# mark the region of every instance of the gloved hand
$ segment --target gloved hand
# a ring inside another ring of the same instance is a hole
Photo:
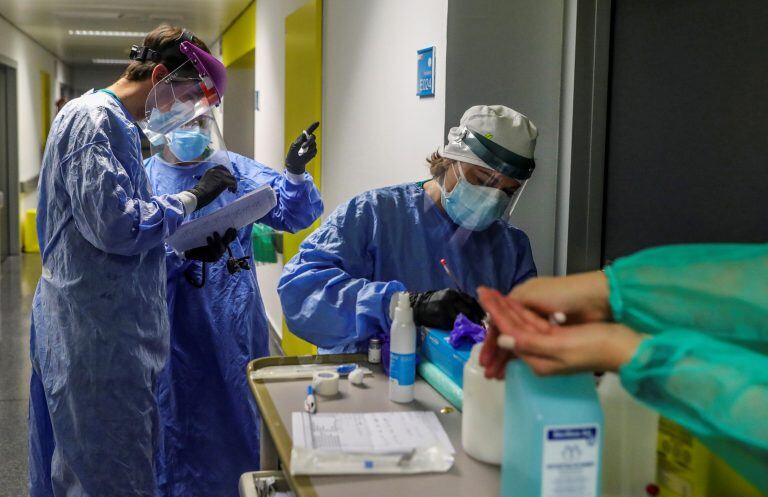
[[[319,127],[319,122],[315,122],[308,127],[290,146],[285,160],[285,164],[288,171],[293,174],[303,174],[306,170],[306,166],[317,154],[316,136],[312,133]]]
[[[227,249],[227,246],[237,237],[237,231],[233,228],[229,228],[222,237],[218,232],[214,232],[212,236],[207,237],[207,245],[191,249],[184,252],[185,258],[205,262],[216,262],[223,256]]]
[[[415,325],[430,327],[443,330],[452,330],[456,319],[460,312],[472,321],[479,324],[485,316],[485,311],[473,297],[456,289],[446,289],[409,294]]]
[[[198,210],[208,205],[214,200],[226,189],[232,192],[237,191],[237,183],[235,178],[224,165],[219,165],[212,168],[208,169],[196,185],[188,191],[196,196],[197,202],[195,210]]]

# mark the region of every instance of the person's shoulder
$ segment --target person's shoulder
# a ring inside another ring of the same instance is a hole
[[[522,229],[515,226],[508,220],[499,219],[495,223],[495,227],[506,236],[515,241],[523,243],[530,243],[528,235]]]
[[[359,194],[351,199],[357,203],[371,203],[383,207],[388,207],[399,204],[402,200],[407,199],[419,194],[421,189],[417,183],[403,183],[401,184],[393,185],[372,189]]]
[[[102,130],[107,126],[112,133],[134,126],[125,113],[122,107],[112,96],[100,91],[90,91],[71,101],[61,110],[61,119],[69,121],[82,132],[92,129],[97,132]]]
[[[340,204],[328,218],[328,222],[336,224],[347,224],[353,219],[363,219],[378,218],[385,214],[390,215],[401,206],[409,205],[408,198],[418,193],[417,184],[406,183],[372,189],[360,193]]]
[[[145,169],[148,171],[152,170],[157,164],[158,159],[156,154],[151,156],[143,160],[143,164]]]

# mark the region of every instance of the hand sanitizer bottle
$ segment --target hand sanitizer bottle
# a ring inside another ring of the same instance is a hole
[[[537,377],[522,360],[512,360],[507,364],[504,435],[504,454],[502,462],[501,497],[601,497],[601,460],[603,429],[603,417],[592,374],[580,374],[565,376]]]
[[[401,292],[392,297],[398,299],[391,327],[390,340],[390,366],[389,397],[392,402],[407,403],[413,401],[416,365],[416,329],[413,319],[413,314],[410,304],[408,292]]]

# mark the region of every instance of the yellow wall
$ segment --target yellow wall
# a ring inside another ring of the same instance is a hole
[[[228,66],[248,52],[255,49],[256,29],[256,3],[254,0],[227,29],[222,35],[222,60],[225,66]]]
[[[305,127],[316,121],[321,121],[322,85],[322,0],[311,0],[286,17],[285,37],[285,128],[284,133],[285,151]],[[284,320],[282,346],[286,355],[315,354],[317,348],[290,333]],[[297,253],[300,244],[306,236],[319,226],[319,219],[311,226],[297,234],[284,234],[284,257],[286,262]],[[318,148],[317,157],[308,165],[308,172],[312,175],[317,186],[321,188],[322,125],[316,132]]]

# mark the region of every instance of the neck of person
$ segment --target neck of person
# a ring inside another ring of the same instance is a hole
[[[432,200],[435,205],[442,210],[444,210],[442,205],[441,190],[436,178],[435,178],[424,183],[423,187],[425,191],[429,196]]]
[[[133,81],[122,77],[106,89],[109,90],[115,94],[131,115],[129,116],[134,122],[144,118],[146,101],[152,86],[151,78],[141,81]]]

